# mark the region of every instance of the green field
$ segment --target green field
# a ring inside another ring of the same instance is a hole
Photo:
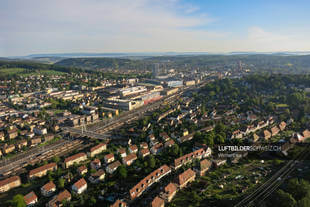
[[[0,70],[0,76],[20,75],[23,76],[40,75],[62,75],[66,73],[64,72],[63,72],[52,70],[27,70],[23,68],[3,68],[1,69]]]

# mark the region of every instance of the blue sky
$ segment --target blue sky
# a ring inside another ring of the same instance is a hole
[[[310,13],[310,1],[302,0],[202,0],[58,0],[2,0],[0,4],[0,56],[13,56],[40,53],[89,52],[215,52],[250,51],[266,52],[279,51],[310,51],[310,29],[309,25]]]

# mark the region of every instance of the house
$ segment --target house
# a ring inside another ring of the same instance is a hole
[[[98,170],[101,166],[101,163],[99,159],[97,159],[93,160],[90,164],[91,168],[94,169]]]
[[[179,143],[182,143],[193,139],[194,135],[192,132],[191,134],[189,134],[185,136],[180,137],[177,139]]]
[[[105,143],[101,143],[97,145],[93,147],[92,147],[88,153],[89,158],[90,157],[94,157],[96,155],[101,153],[107,149],[107,145]]]
[[[59,207],[63,206],[62,202],[65,201],[70,201],[71,199],[71,193],[70,195],[69,191],[65,190],[61,192],[58,195],[54,196],[52,200],[49,201],[46,205],[46,207]]]
[[[163,149],[163,144],[161,143],[159,143],[155,145],[150,149],[152,150],[150,150],[152,154],[156,154],[155,155],[160,153]]]
[[[26,204],[27,207],[29,206],[33,206],[38,202],[38,198],[34,192],[32,190],[31,192],[27,194],[24,196],[24,200]]]
[[[119,166],[123,165],[121,164],[118,160],[108,165],[106,168],[107,173],[111,174],[115,172]]]
[[[68,168],[74,164],[74,163],[78,163],[77,164],[83,161],[87,160],[87,158],[86,154],[81,152],[81,153],[76,154],[66,158],[63,165],[64,165],[64,168]]]
[[[146,148],[142,148],[144,149],[140,149],[139,154],[140,156],[144,158],[146,156],[150,154],[150,151]]]
[[[144,149],[148,148],[148,144],[146,142],[142,142],[141,144],[140,142],[140,149]]]
[[[170,202],[173,198],[175,195],[177,191],[177,185],[174,183],[170,182],[164,189],[164,192],[161,193],[161,197],[167,202]]]
[[[127,156],[126,149],[124,148],[119,148],[117,151],[120,155],[122,158]]]
[[[286,122],[282,121],[279,125],[279,127],[281,131],[285,130],[286,126]]]
[[[56,190],[56,185],[52,182],[54,181],[51,181],[47,183],[43,186],[42,186],[40,190],[41,190],[41,194],[46,197],[48,197],[52,195]]]
[[[16,148],[21,149],[24,147],[27,147],[27,140],[25,139],[21,139],[23,140],[19,140],[16,144]]]
[[[125,165],[130,166],[137,158],[136,154],[134,153],[132,153],[126,156],[127,157],[122,158],[122,163]]]
[[[38,135],[43,135],[47,134],[47,129],[42,127],[35,127],[33,130],[34,133]]]
[[[5,136],[3,132],[0,132],[0,141],[4,141],[5,140]]]
[[[18,130],[15,128],[7,131],[7,135],[8,139],[13,139],[17,137],[18,135]]]
[[[276,126],[274,127],[272,127],[271,130],[272,136],[273,136],[277,135],[280,131],[280,129]]]
[[[310,131],[307,129],[303,131],[302,136],[303,134],[304,139],[310,138]]]
[[[126,202],[119,200],[117,200],[113,203],[115,204],[110,205],[110,207],[128,207],[127,203],[124,203]]]
[[[196,177],[196,173],[191,169],[189,169],[187,170],[182,173],[178,175],[178,180],[179,188],[181,189],[185,187],[186,187],[186,185],[190,182],[194,181]]]
[[[88,171],[86,166],[84,165],[80,166],[77,170],[77,171],[79,175],[83,175],[87,173]]]
[[[220,166],[225,164],[227,160],[225,159],[215,159],[217,160],[213,160],[213,163],[216,168]]]
[[[94,184],[104,180],[105,176],[105,173],[103,169],[101,169],[96,172],[91,174],[90,178],[89,176],[89,181]]]
[[[165,204],[164,200],[157,196],[156,196],[151,203],[151,205],[149,206],[154,207],[164,207],[165,205]]]
[[[133,201],[136,197],[138,197],[146,190],[152,185],[157,182],[163,177],[171,172],[171,168],[166,165],[164,165],[159,168],[155,170],[143,179],[132,188],[129,190],[130,197]]]
[[[196,150],[193,152],[187,154],[175,159],[174,162],[174,169],[177,169],[181,167],[181,166],[191,162],[195,159],[201,159],[210,156],[212,152],[210,148],[207,148],[206,150],[203,148],[199,148],[201,149]]]
[[[241,139],[243,137],[243,133],[239,130],[237,130],[233,132],[231,138],[232,139],[236,139],[234,138]]]
[[[148,141],[150,142],[154,140],[155,140],[155,138],[154,134],[150,134],[148,137]]]
[[[106,164],[108,164],[114,161],[115,160],[114,156],[115,155],[111,153],[106,155],[105,154],[104,159]]]
[[[206,175],[204,174],[211,168],[212,164],[212,162],[206,159],[205,159],[201,161],[200,161],[198,173],[200,176]]]
[[[6,154],[8,154],[14,151],[15,149],[15,145],[14,144],[10,144],[10,145],[5,144],[3,147],[3,152]]]
[[[87,183],[84,178],[81,178],[81,179],[74,183],[71,188],[72,190],[73,191],[77,193],[78,194],[80,194],[87,190]]]
[[[271,138],[271,134],[268,130],[264,130],[263,133],[265,141],[266,140],[270,139]]]
[[[120,165],[121,167],[121,163],[118,161],[116,161],[112,163],[107,166],[106,169],[107,173],[111,174],[117,170]]]
[[[170,138],[166,132],[163,132],[159,134],[159,135],[164,142],[168,141]]]
[[[133,145],[129,146],[129,150],[128,148],[129,153],[137,153],[138,151],[138,147],[136,145]]]
[[[29,141],[29,145],[31,146],[35,146],[41,143],[42,142],[41,137],[35,137]]]
[[[34,169],[30,171],[28,175],[29,179],[38,178],[42,177],[46,175],[48,171],[56,171],[57,169],[57,164],[53,162],[54,163],[50,163]]]
[[[174,140],[171,139],[169,140],[168,141],[164,143],[164,146],[165,148],[173,146],[175,144]]]
[[[12,176],[14,177],[10,177],[0,181],[0,193],[5,192],[13,188],[18,187],[21,185],[21,180],[19,176]]]
[[[253,142],[257,142],[259,139],[259,137],[255,132],[252,137]]]
[[[50,141],[54,139],[54,135],[52,134],[46,134],[44,137],[44,142],[46,142]]]

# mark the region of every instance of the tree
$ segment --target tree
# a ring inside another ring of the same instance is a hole
[[[288,184],[287,189],[288,192],[293,195],[296,200],[299,200],[306,196],[310,190],[310,186],[309,182],[303,179],[299,179],[296,178],[289,180]]]
[[[120,178],[124,179],[127,178],[127,170],[125,166],[123,165],[121,165],[118,169],[118,176],[119,174]]]
[[[59,178],[58,181],[58,188],[63,189],[64,188],[65,180],[63,178]]]
[[[25,203],[23,195],[19,194],[18,194],[14,196],[11,202],[12,206],[17,207],[26,207],[26,203]]]
[[[54,156],[53,159],[54,162],[57,163],[61,160],[60,159],[58,156]]]
[[[278,190],[276,193],[276,195],[274,200],[274,204],[276,204],[276,206],[287,207],[294,207],[296,205],[296,201],[291,194],[286,192],[282,190]]]
[[[156,165],[156,161],[153,155],[150,155],[148,161],[148,166],[153,169]]]
[[[310,198],[306,197],[303,198],[297,202],[297,203],[296,207],[309,207],[310,205]]]

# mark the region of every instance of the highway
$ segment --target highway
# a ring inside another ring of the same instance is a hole
[[[298,163],[298,161],[300,161],[306,158],[309,154],[309,147],[308,147],[302,152],[293,160],[288,161],[286,164],[264,183],[253,192],[242,200],[239,203],[234,206],[237,207],[244,207],[261,206],[264,200],[268,198],[285,180],[288,176],[289,174],[295,170]]]

